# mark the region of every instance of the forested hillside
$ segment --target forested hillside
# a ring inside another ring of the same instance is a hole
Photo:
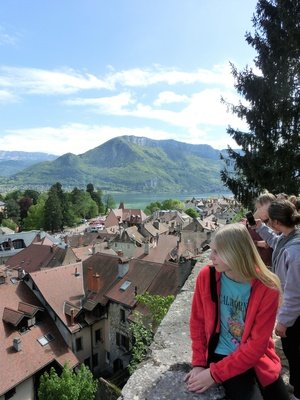
[[[68,153],[52,161],[47,161],[36,164],[20,172],[5,180],[7,187],[48,188],[57,181],[61,182],[65,187],[83,187],[90,182],[94,182],[95,186],[107,191],[114,190],[127,192],[132,191],[142,192],[153,191],[162,191],[166,192],[173,191],[220,191],[224,188],[220,178],[220,172],[222,165],[220,158],[220,152],[207,145],[195,145],[169,140],[153,140],[141,137],[129,136],[125,136],[112,139],[101,145],[80,155]]]

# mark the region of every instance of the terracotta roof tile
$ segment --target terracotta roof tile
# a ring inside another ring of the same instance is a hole
[[[29,246],[17,254],[9,258],[9,259],[5,264],[11,268],[20,268],[20,267],[29,273],[37,271],[43,268],[55,267],[61,265],[65,264],[65,259],[69,251],[68,249],[57,246],[42,245],[38,243],[34,243]],[[73,252],[73,258],[72,262],[76,262],[76,257]],[[67,261],[70,263],[70,260]]]
[[[79,328],[78,324],[71,325],[70,319],[64,311],[64,305],[66,301],[79,308],[81,307],[81,300],[84,296],[82,266],[82,262],[58,267],[35,272],[29,275],[47,302],[61,320],[68,328],[71,332],[78,330]]]
[[[107,304],[107,298],[105,297],[105,293],[118,278],[118,271],[119,257],[111,255],[101,253],[97,253],[83,262],[84,289],[88,296],[88,300],[104,305]],[[101,285],[97,293],[93,293],[88,287],[88,269],[90,266],[93,270],[93,273],[99,275]]]
[[[55,360],[62,366],[67,362],[72,367],[78,364],[78,360],[72,351],[69,350],[54,323],[46,313],[43,313],[41,322],[35,325],[22,334],[11,325],[1,319],[0,322],[0,377],[0,396],[30,377],[50,363]],[[42,307],[38,300],[24,282],[21,281],[15,285],[9,284],[3,284],[0,288],[0,316],[3,316],[5,307],[12,310],[17,310],[20,302],[38,307]],[[41,346],[37,339],[43,336],[50,332],[55,339],[45,346]],[[13,341],[16,337],[21,340],[22,350],[18,352],[13,348]]]
[[[129,271],[122,279],[115,283],[111,289],[106,292],[106,297],[113,301],[115,301],[131,307],[132,307],[136,304],[135,295],[135,291],[139,294],[145,293],[155,278],[158,274],[162,266],[157,263],[151,263],[146,261],[136,260],[130,260],[129,265]],[[122,286],[125,287],[128,285],[123,286],[125,282],[130,282],[130,285],[124,290],[122,290]]]
[[[24,314],[29,316],[32,317],[36,314],[36,312],[44,309],[41,307],[36,306],[23,302],[19,302],[18,307],[18,311],[23,312]]]
[[[134,254],[134,258],[136,258],[151,262],[155,262],[163,264],[168,257],[170,252],[177,246],[178,237],[171,235],[163,235],[159,237],[158,244],[154,247],[150,244],[149,254],[145,254],[144,246],[137,247]]]
[[[5,307],[3,311],[3,318],[2,316],[3,321],[4,321],[11,324],[15,326],[17,326],[24,317],[24,313],[23,312],[11,309],[12,308]]]

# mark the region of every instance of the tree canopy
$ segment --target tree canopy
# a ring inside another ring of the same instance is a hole
[[[91,219],[103,213],[104,207],[102,200],[102,193],[99,189],[95,191],[92,183],[88,184],[86,190],[75,187],[71,192],[64,191],[60,182],[56,182],[47,192],[40,193],[31,189],[27,189],[23,192],[18,190],[8,193],[2,197],[5,203],[5,209],[0,215],[0,223],[10,227],[13,223],[14,229],[24,230],[43,229],[53,232],[60,231],[67,227],[72,227],[79,223],[84,218]]]
[[[228,127],[227,131],[241,149],[240,151],[228,147],[228,158],[225,157],[226,166],[221,173],[221,178],[224,183],[244,206],[250,206],[253,200],[262,190],[266,189],[276,194],[281,192],[299,194],[300,188],[300,103],[300,0],[258,0],[253,20],[254,33],[246,33],[246,40],[257,52],[253,68],[246,66],[244,70],[239,71],[232,64],[232,71],[235,81],[235,87],[239,95],[245,99],[236,105],[228,104],[232,112],[247,123],[249,131],[245,132]]]
[[[59,399],[64,400],[94,400],[97,388],[97,384],[93,377],[93,376],[89,369],[82,363],[79,370],[76,374],[66,364],[64,367],[61,375],[59,376],[55,370],[51,367],[50,373],[46,372],[41,376],[39,389],[38,390],[38,396],[39,400],[55,400]]]

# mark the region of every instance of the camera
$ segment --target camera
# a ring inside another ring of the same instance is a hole
[[[255,219],[252,212],[251,211],[247,213],[246,214],[246,218],[250,226],[252,226],[256,225]]]

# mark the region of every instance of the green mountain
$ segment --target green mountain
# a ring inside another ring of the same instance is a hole
[[[224,190],[220,177],[220,171],[222,164],[220,157],[220,152],[207,145],[194,145],[171,140],[153,140],[142,137],[128,136],[122,136],[110,140],[99,146],[80,155],[68,153],[52,161],[47,161],[36,164],[10,177],[6,182],[9,186],[18,187],[25,187],[46,188],[59,181],[65,188],[84,187],[91,182],[96,187],[106,191],[137,192],[166,192],[175,191],[182,192],[201,191],[210,192]]]

